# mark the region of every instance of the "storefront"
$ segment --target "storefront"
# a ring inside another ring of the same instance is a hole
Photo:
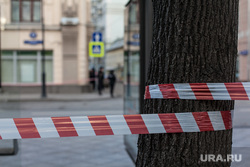
[[[41,51],[10,51],[4,50],[6,51],[2,51],[2,79],[3,83],[7,84],[26,83],[40,83],[41,81],[41,68],[42,60]],[[46,81],[49,83],[53,82],[53,51],[46,51],[45,54],[45,61]]]
[[[88,44],[87,37],[88,31],[87,24],[90,20],[90,14],[85,11],[91,7],[89,7],[90,1],[84,1],[78,0],[68,4],[68,1],[32,0],[12,0],[8,1],[0,0],[1,8],[1,29],[0,36],[2,41],[0,46],[2,63],[1,66],[2,82],[5,89],[7,85],[17,86],[22,85],[28,85],[32,84],[38,86],[42,84],[42,69],[43,65],[42,56],[43,58],[42,50],[45,49],[45,65],[46,83],[52,85],[71,85],[77,87],[88,86],[88,52],[87,48]]]

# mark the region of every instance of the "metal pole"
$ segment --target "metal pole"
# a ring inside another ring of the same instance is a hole
[[[247,79],[246,77],[247,81],[250,81],[250,36],[248,35],[247,36],[247,53],[248,51],[247,56]],[[249,21],[250,7],[250,3],[248,3],[247,12],[247,18]],[[249,35],[250,29],[250,23],[248,20],[247,23],[247,35],[248,33]],[[241,71],[239,71],[240,73],[241,76]],[[238,78],[241,79],[241,77]],[[243,78],[244,80],[246,79],[244,78]]]
[[[2,26],[1,21],[1,4],[0,6],[0,91],[2,88],[2,54],[1,39]]]
[[[42,27],[42,98],[46,98],[47,97],[46,90],[46,80],[45,65],[45,31],[44,18],[43,5],[44,7],[43,1],[45,0],[42,0],[41,3],[41,11]]]
[[[139,99],[140,103],[140,113],[143,113],[144,101],[145,83],[146,79],[145,70],[145,64],[146,58],[143,56],[141,56],[146,54],[145,51],[146,50],[145,45],[146,45],[145,38],[146,40],[145,36],[146,32],[145,28],[146,22],[146,1],[144,0],[140,0],[139,3],[140,21],[140,93]]]
[[[139,8],[140,12],[140,113],[143,113],[144,101],[144,97],[146,82],[148,70],[150,55],[151,47],[152,43],[153,23],[152,24],[153,18],[153,8],[152,1],[150,1],[140,0]]]
[[[128,5],[128,15],[127,20],[128,18],[127,33],[127,95],[129,98],[130,94],[130,24],[131,26],[130,20],[131,6],[129,5],[133,5],[133,1],[132,0],[131,4]]]

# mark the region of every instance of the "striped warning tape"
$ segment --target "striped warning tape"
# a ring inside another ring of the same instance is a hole
[[[231,111],[214,111],[210,112],[200,112],[178,113],[156,114],[126,115],[89,116],[56,117],[38,118],[28,118],[0,119],[0,139],[16,139],[39,138],[54,138],[65,137],[88,136],[111,135],[140,134],[169,133],[196,132],[226,130],[232,128],[232,124]]]
[[[162,84],[152,85],[146,86],[145,97],[145,99],[183,99],[204,100],[250,100],[250,82],[240,82],[236,83],[189,83],[167,84]]]

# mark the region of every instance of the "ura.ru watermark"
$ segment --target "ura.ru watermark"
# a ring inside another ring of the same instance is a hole
[[[217,154],[219,155],[211,154],[201,154],[200,159],[203,162],[241,162],[242,160],[242,154],[229,154],[225,155]]]

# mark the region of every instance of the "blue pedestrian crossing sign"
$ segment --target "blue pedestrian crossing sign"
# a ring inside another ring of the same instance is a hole
[[[102,42],[102,33],[98,32],[94,32],[92,35],[92,41],[97,42]]]
[[[104,43],[102,42],[90,42],[89,45],[89,56],[92,57],[103,57],[104,55]]]
[[[93,54],[101,54],[101,46],[99,45],[94,45],[93,44],[92,49]]]

